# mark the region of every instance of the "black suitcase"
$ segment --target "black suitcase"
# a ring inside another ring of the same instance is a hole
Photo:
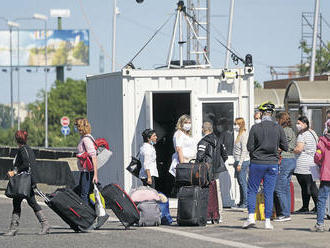
[[[76,232],[83,231],[91,227],[94,222],[96,218],[95,211],[89,206],[85,204],[79,196],[70,189],[61,189],[56,191],[48,197],[44,193],[39,190],[35,191],[44,199],[46,204],[56,213]]]
[[[208,198],[209,194],[209,188],[202,188],[198,186],[185,186],[181,187],[178,193],[178,200],[177,221],[178,225],[183,226],[205,226],[207,221]]]
[[[137,207],[128,195],[119,185],[115,184],[112,184],[105,186],[101,192],[102,196],[104,197],[105,203],[106,208],[110,208],[115,214],[123,225],[125,226],[125,229],[128,229],[131,225],[139,223],[140,214]]]
[[[188,162],[190,163],[182,163],[177,165],[176,170],[176,183],[178,187],[185,186],[191,186],[193,185],[203,187],[207,187],[209,184],[209,166],[205,163],[194,163]]]

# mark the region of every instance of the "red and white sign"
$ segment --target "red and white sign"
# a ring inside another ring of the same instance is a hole
[[[62,126],[69,126],[70,122],[70,121],[69,117],[65,116],[63,116],[60,121]]]

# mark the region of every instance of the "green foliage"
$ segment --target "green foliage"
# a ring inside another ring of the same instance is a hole
[[[87,113],[86,108],[86,82],[82,80],[78,81],[76,80],[68,79],[64,82],[56,81],[48,94],[48,142],[50,147],[73,147],[77,145],[80,137],[79,133],[74,132],[73,122],[76,117],[86,117]],[[29,144],[32,146],[44,146],[45,134],[45,108],[44,99],[45,93],[43,89],[38,93],[36,101],[28,105],[29,116],[24,121],[21,125],[21,129],[29,131]],[[0,130],[0,144],[5,145],[15,145],[13,138],[14,134],[17,129]],[[70,125],[70,134],[65,137],[61,132],[60,118],[67,115],[71,120]]]
[[[85,64],[89,63],[88,62],[88,48],[83,41],[81,41],[74,47],[73,52],[73,57],[81,61]]]
[[[3,104],[0,104],[0,127],[4,129],[5,129],[9,128],[11,123],[10,106],[7,106]]]
[[[262,88],[262,86],[259,82],[255,80],[254,83],[254,88]]]
[[[318,74],[323,74],[329,72],[330,72],[330,42],[328,42],[327,47],[322,47],[321,49],[317,49],[316,51],[315,66],[315,73]],[[309,62],[312,54],[312,49],[307,47],[307,45],[306,41],[302,41],[300,44],[299,48],[303,49],[303,52],[308,56],[309,60]],[[310,65],[311,64],[308,63],[304,64],[300,64],[299,69],[300,75],[305,76],[303,75],[308,75],[310,71]]]

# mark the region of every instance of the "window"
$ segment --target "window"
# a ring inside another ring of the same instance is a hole
[[[229,155],[233,155],[234,135],[233,131],[234,115],[234,106],[233,102],[225,102],[219,103],[203,103],[203,122],[208,121],[213,124],[214,133],[219,137],[224,145],[225,145]]]

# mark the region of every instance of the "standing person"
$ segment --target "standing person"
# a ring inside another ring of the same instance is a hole
[[[274,229],[269,219],[272,215],[273,203],[273,195],[277,177],[278,171],[279,152],[278,151],[279,148],[285,151],[289,149],[283,128],[273,121],[271,117],[274,111],[275,106],[270,102],[266,102],[259,106],[259,109],[262,113],[262,122],[258,124],[253,125],[250,131],[248,141],[247,147],[250,154],[250,158],[251,162],[249,168],[248,191],[247,195],[248,209],[248,220],[244,223],[243,228],[248,228],[255,225],[255,220],[254,218],[256,201],[256,197],[262,178],[263,180],[265,203],[265,215],[266,219],[265,224],[265,229]]]
[[[91,134],[91,126],[86,118],[77,118],[74,124],[77,128],[77,129],[81,136],[77,148],[78,155],[86,151],[92,160],[93,168],[89,170],[81,164],[79,160],[77,161],[78,165],[78,168],[80,172],[80,178],[79,182],[80,196],[85,203],[89,205],[89,195],[93,189],[93,183],[97,184],[98,182],[97,159],[96,155],[96,151],[93,140],[94,139]]]
[[[234,150],[233,154],[235,159],[234,166],[237,179],[239,185],[240,193],[240,201],[238,205],[239,208],[247,208],[247,171],[249,164],[249,157],[247,148],[248,134],[245,127],[245,123],[244,118],[240,117],[235,119],[235,123],[234,130],[238,132],[238,134],[235,140],[234,146]]]
[[[218,211],[214,211],[219,213],[219,218],[210,220],[212,223],[221,221],[221,216],[219,212],[219,208],[222,204],[220,192],[219,181],[219,174],[222,172],[227,170],[225,166],[225,162],[228,158],[227,152],[224,145],[220,141],[213,132],[212,123],[208,122],[204,122],[202,127],[202,131],[204,136],[200,141],[197,146],[196,162],[202,162],[206,163],[210,165],[210,175],[211,181],[215,181],[216,185],[216,196],[212,196],[211,188],[210,190],[209,197],[216,197],[218,202]],[[209,200],[210,209],[212,206],[210,204],[215,202]]]
[[[192,129],[191,120],[190,116],[186,115],[182,115],[177,121],[176,130],[173,137],[173,141],[175,152],[172,156],[172,162],[169,171],[175,178],[176,173],[176,169],[175,171],[176,166],[180,163],[188,163],[190,160],[195,158],[196,154],[196,143],[192,137]]]
[[[317,213],[317,222],[311,230],[318,232],[322,232],[325,230],[324,219],[325,214],[326,202],[330,192],[330,118],[326,123],[327,131],[324,136],[321,137],[317,145],[317,149],[314,158],[315,163],[320,166],[320,186],[318,194]]]
[[[27,144],[27,140],[28,134],[26,131],[18,130],[15,134],[15,138],[19,148],[16,156],[13,162],[14,169],[8,172],[8,176],[11,177],[18,173],[31,171],[31,181],[32,187],[31,192],[31,196],[26,198],[27,202],[34,212],[37,218],[40,223],[42,228],[39,234],[42,235],[49,233],[50,225],[49,227],[48,221],[43,212],[40,206],[37,202],[33,191],[36,187],[35,180],[33,174],[33,163],[35,160],[35,156],[33,151]],[[10,226],[8,232],[5,233],[4,236],[15,236],[18,230],[19,223],[21,212],[21,204],[24,198],[18,197],[13,197],[13,209]]]
[[[279,173],[275,189],[275,192],[278,198],[281,211],[281,215],[273,221],[278,221],[282,222],[291,220],[290,213],[291,204],[290,181],[296,167],[296,162],[295,155],[293,152],[296,145],[296,136],[291,126],[291,122],[289,114],[285,112],[280,112],[278,122],[283,129],[288,143],[288,152],[283,151],[281,154],[282,158],[279,168]]]
[[[305,213],[309,212],[309,204],[311,196],[314,202],[315,206],[312,210],[312,212],[316,212],[317,201],[318,189],[315,182],[313,180],[310,169],[310,166],[314,165],[314,155],[316,151],[316,147],[318,140],[318,136],[314,131],[310,129],[308,117],[303,116],[298,118],[296,126],[299,133],[298,134],[296,147],[294,149],[294,153],[296,154],[297,162],[296,168],[294,172],[297,178],[298,182],[301,187],[303,206],[295,213]]]
[[[157,136],[155,131],[151,129],[147,129],[142,132],[143,142],[144,140],[144,142],[140,149],[140,153],[139,158],[140,158],[142,167],[139,174],[139,177],[142,181],[144,186],[149,186],[155,189],[155,177],[159,177],[158,173],[156,159],[156,152],[154,146],[156,144],[157,140]]]

